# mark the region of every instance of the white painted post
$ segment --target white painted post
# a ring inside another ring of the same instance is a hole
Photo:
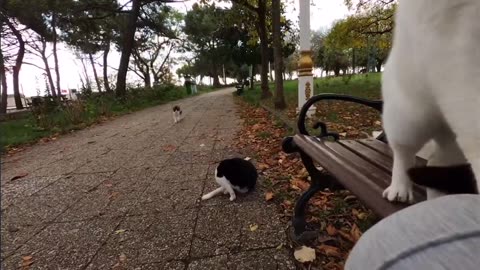
[[[298,65],[298,106],[297,110],[300,111],[302,107],[310,97],[312,97],[314,92],[313,75],[312,71],[313,67],[310,36],[310,0],[299,0],[299,9],[300,13],[299,17],[300,21],[300,57]],[[307,115],[310,116],[316,111],[313,105],[308,111]]]

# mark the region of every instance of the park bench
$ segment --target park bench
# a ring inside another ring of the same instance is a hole
[[[382,197],[382,192],[389,184],[391,180],[391,173],[393,161],[392,152],[388,145],[386,138],[383,132],[375,138],[352,140],[340,140],[338,133],[327,131],[327,126],[321,122],[316,122],[311,129],[319,129],[319,135],[311,135],[307,129],[306,122],[309,108],[320,101],[331,100],[336,100],[361,104],[382,112],[383,101],[374,101],[346,95],[328,94],[320,94],[309,99],[302,108],[299,114],[297,135],[285,138],[282,145],[283,149],[286,153],[298,152],[305,167],[311,177],[311,184],[308,190],[297,200],[294,210],[293,225],[295,236],[299,237],[308,230],[305,218],[305,208],[310,198],[318,191],[339,185],[349,190],[361,201],[381,218],[385,217],[409,205],[401,203],[391,203]],[[414,195],[417,201],[426,200],[426,193],[424,189],[418,186],[414,186]],[[417,166],[424,166],[427,162],[423,159],[417,156]]]

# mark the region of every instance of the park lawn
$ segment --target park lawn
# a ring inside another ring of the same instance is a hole
[[[35,115],[29,114],[22,118],[0,122],[0,149],[5,150],[27,144],[34,143],[43,138],[55,136],[84,128],[91,125],[108,119],[117,116],[188,97],[187,93],[183,87],[172,86],[168,88],[156,89],[150,91],[139,89],[130,92],[126,101],[120,101],[111,96],[105,96],[89,98],[79,106],[73,106],[50,113],[46,115],[42,115],[42,121],[35,121]],[[197,86],[198,94],[207,93],[217,89],[207,86]]]
[[[376,99],[380,98],[381,80],[381,73],[370,73],[368,74],[361,74],[357,75],[336,77],[316,78],[314,81],[314,94],[326,93],[345,94],[372,99]],[[284,82],[284,94],[288,107],[297,107],[298,84],[298,80],[288,80]],[[244,98],[248,103],[257,104],[260,102],[260,86],[258,83],[253,90],[245,90]],[[270,91],[274,93],[274,83],[270,83]]]

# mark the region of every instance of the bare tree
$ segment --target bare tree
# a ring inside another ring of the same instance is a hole
[[[17,40],[17,44],[18,48],[15,64],[13,68],[13,82],[14,98],[17,109],[23,109],[24,107],[21,99],[20,92],[19,80],[19,76],[25,53],[25,42],[22,36],[21,31],[17,28],[18,26],[7,18],[4,18],[4,21]]]
[[[47,42],[45,38],[41,36],[32,33],[29,41],[27,44],[27,52],[36,56],[40,58],[45,66],[42,67],[32,63],[24,62],[26,64],[34,66],[44,71],[47,78],[52,96],[56,97],[58,89],[56,90],[55,84],[53,78],[50,65],[48,60],[52,54],[48,55],[47,52]]]

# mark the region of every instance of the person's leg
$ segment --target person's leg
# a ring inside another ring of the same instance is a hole
[[[384,219],[365,232],[351,252],[345,266],[345,270],[374,270],[378,269],[387,270],[399,269],[412,270],[419,269],[426,270],[449,269],[475,270],[480,269],[480,195],[450,195],[427,201],[411,206]]]

